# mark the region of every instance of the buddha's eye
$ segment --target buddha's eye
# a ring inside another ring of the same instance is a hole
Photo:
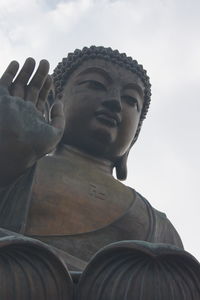
[[[133,97],[128,95],[124,95],[122,98],[125,100],[127,104],[134,107],[135,106],[139,112],[139,107],[138,100],[137,99]]]
[[[106,91],[106,87],[101,82],[94,80],[87,80],[79,82],[79,86],[80,85],[86,84],[88,88],[96,90],[101,90]]]

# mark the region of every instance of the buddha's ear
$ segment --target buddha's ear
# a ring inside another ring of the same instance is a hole
[[[127,162],[129,151],[129,150],[116,162],[115,166],[116,170],[116,173],[117,179],[122,180],[122,181],[126,179],[127,177]]]
[[[139,132],[140,134],[141,126],[143,124],[139,124],[137,131],[133,140],[129,148],[125,154],[120,158],[117,160],[115,164],[116,172],[117,179],[122,180],[120,181],[126,180],[127,176],[127,161],[129,153],[129,152],[131,148],[137,140],[138,138]]]

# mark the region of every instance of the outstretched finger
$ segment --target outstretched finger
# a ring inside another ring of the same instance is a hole
[[[64,130],[65,126],[65,119],[64,115],[63,106],[61,102],[59,101],[57,102],[53,105],[53,106],[51,110],[51,125],[56,128],[59,129],[60,129]]]
[[[35,74],[32,79],[27,88],[26,100],[30,101],[34,103],[37,103],[38,97],[41,89],[47,77],[49,70],[49,64],[47,60],[41,60]]]
[[[45,81],[39,94],[38,100],[36,106],[36,107],[43,115],[45,107],[45,103],[47,99],[52,83],[52,77],[49,75],[48,75]]]
[[[11,95],[19,97],[24,98],[25,94],[25,89],[28,82],[30,78],[33,73],[35,66],[35,61],[33,58],[29,57],[30,58],[27,58],[24,64],[16,78],[12,84],[11,89]]]
[[[5,87],[8,88],[11,86],[13,80],[16,75],[19,68],[19,63],[16,61],[12,61],[8,66],[4,73],[3,74],[0,80],[0,85]]]

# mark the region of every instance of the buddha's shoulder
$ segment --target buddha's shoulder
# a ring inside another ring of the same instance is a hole
[[[133,204],[127,213],[120,221],[117,225],[125,229],[129,228],[134,234],[134,239],[137,239],[137,236],[141,239],[151,242],[160,243],[165,243],[172,244],[179,247],[179,248],[183,248],[183,244],[177,231],[164,212],[158,210],[152,206],[148,200],[135,190],[131,189],[134,195],[135,200]]]

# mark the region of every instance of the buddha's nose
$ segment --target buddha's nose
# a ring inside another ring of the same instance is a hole
[[[103,105],[110,110],[116,112],[120,112],[122,109],[121,97],[119,92],[115,89],[112,89],[109,94],[107,99],[103,101]]]
[[[110,110],[110,111],[117,112],[121,112],[122,108],[121,103],[122,102],[116,99],[107,99],[109,100],[105,100],[103,103],[103,107],[104,106]]]

